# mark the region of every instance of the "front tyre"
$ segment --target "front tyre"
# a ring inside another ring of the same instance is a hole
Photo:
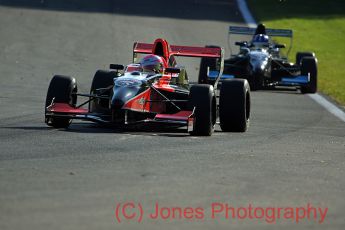
[[[101,88],[105,89],[106,88],[112,87],[114,84],[114,80],[117,76],[116,72],[112,71],[104,70],[98,70],[95,74],[91,85],[90,92],[91,95],[96,94],[96,90]],[[108,96],[109,98],[109,99],[102,99],[96,100],[98,99],[92,100],[89,104],[89,112],[104,113],[109,112],[109,101],[110,99],[111,93],[111,89],[108,90],[108,91],[102,94],[102,96]]]
[[[72,106],[76,106],[77,100],[77,83],[75,78],[69,76],[55,75],[52,79],[49,86],[46,98],[45,107],[45,112],[47,107],[53,103],[66,103]],[[46,122],[49,126],[53,126],[55,128],[66,128],[71,124],[71,119],[62,117],[49,117],[45,117]]]
[[[310,77],[309,82],[307,85],[301,87],[301,91],[303,94],[310,93],[316,93],[317,91],[317,59],[314,57],[304,57],[301,62],[301,75],[308,76]]]
[[[190,109],[195,108],[194,115],[194,128],[190,135],[201,136],[211,136],[214,130],[214,126],[216,121],[216,100],[214,91],[213,86],[206,84],[201,84],[199,85],[195,85],[191,86],[190,90],[189,105]]]
[[[247,80],[243,79],[232,79],[230,80],[226,80],[222,82],[220,93],[219,110],[220,128],[225,132],[245,132],[249,126],[250,112],[251,107],[250,92],[250,88]]]
[[[297,52],[296,55],[296,65],[301,66],[302,59],[306,57],[315,57],[315,53],[309,52]]]

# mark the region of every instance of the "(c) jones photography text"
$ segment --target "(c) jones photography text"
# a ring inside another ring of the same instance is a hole
[[[297,224],[302,221],[307,221],[320,224],[324,223],[328,211],[328,207],[313,206],[313,204],[309,203],[299,206],[272,206],[264,207],[251,204],[244,206],[233,206],[227,203],[219,202],[212,202],[207,207],[195,206],[163,206],[156,202],[149,209],[140,202],[128,202],[116,203],[115,218],[119,224],[123,221],[132,222],[141,222],[145,219],[160,221],[183,220],[194,221],[207,220],[207,219],[216,221],[229,220],[256,220],[271,224],[277,223],[278,220],[293,222]]]

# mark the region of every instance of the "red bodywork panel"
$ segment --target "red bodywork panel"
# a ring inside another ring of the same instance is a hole
[[[187,122],[189,117],[192,116],[193,112],[194,111],[181,111],[175,114],[157,114],[155,117],[155,119],[170,120],[186,121]]]
[[[123,109],[128,109],[133,111],[142,112],[151,112],[150,105],[151,104],[146,101],[150,100],[151,95],[151,91],[152,90],[148,89],[143,92],[137,95],[128,101],[126,103],[122,108]]]
[[[50,106],[47,107],[47,111],[49,112],[58,113],[62,113],[71,114],[78,115],[76,114],[84,115],[88,113],[88,109],[80,108],[76,108],[66,103],[55,103]]]
[[[157,81],[157,82],[153,84],[154,87],[158,89],[170,92],[174,92],[175,89],[170,86],[171,77],[170,75],[166,75],[164,76]]]

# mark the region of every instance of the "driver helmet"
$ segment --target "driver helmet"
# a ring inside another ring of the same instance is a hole
[[[140,62],[143,72],[154,73],[158,74],[159,73],[163,73],[164,65],[164,61],[162,57],[155,55],[151,55],[153,54],[143,57],[143,58]]]
[[[258,34],[253,37],[252,44],[256,47],[261,47],[259,48],[266,47],[269,45],[269,39],[268,35],[262,34]]]

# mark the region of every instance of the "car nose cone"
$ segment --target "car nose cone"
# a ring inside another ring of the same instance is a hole
[[[112,108],[115,109],[120,109],[131,99],[137,95],[140,89],[140,87],[114,87],[114,93],[112,99]]]

